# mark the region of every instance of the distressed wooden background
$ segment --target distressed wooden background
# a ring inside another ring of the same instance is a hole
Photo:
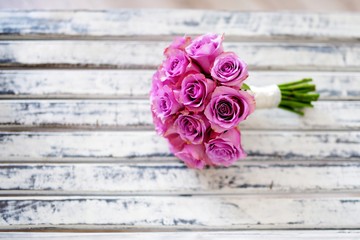
[[[127,233],[89,233],[82,235],[59,233],[1,233],[0,239],[102,238],[145,239],[301,239],[360,239],[360,213],[360,14],[263,13],[195,11],[185,10],[119,10],[115,11],[0,11],[0,231],[131,231]],[[259,110],[242,124],[243,144],[250,157],[228,168],[197,170],[188,169],[170,154],[165,141],[153,132],[148,97],[152,72],[161,61],[163,49],[174,36],[187,34],[193,36],[207,32],[225,33],[225,49],[235,51],[250,64],[249,84],[260,86],[308,77],[313,77],[321,94],[321,100],[303,118],[280,110]],[[174,233],[181,229],[193,232]]]

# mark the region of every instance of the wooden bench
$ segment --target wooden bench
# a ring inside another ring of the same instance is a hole
[[[116,11],[0,11],[0,225],[0,239],[114,239],[360,239],[360,15],[355,14],[247,13],[179,10],[120,10]],[[200,171],[189,169],[169,153],[168,146],[153,130],[148,98],[152,72],[162,60],[163,49],[175,35],[197,35],[209,32],[225,33],[225,50],[234,51],[250,64],[249,83],[260,86],[313,76],[322,98],[303,118],[281,110],[259,110],[242,125],[244,147],[250,157],[228,168],[211,168]]]

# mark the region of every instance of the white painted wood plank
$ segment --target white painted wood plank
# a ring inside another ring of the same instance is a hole
[[[147,100],[59,100],[16,100],[18,101],[1,100],[0,103],[0,126],[9,124],[33,126],[84,126],[97,127],[101,126],[116,127],[141,127],[146,125],[148,129],[153,127],[150,106]]]
[[[188,169],[185,165],[170,161],[159,164],[106,164],[102,163],[90,164],[0,164],[0,195],[13,194],[43,194],[64,194],[68,195],[91,194],[101,195],[108,194],[211,194],[294,193],[360,191],[360,163],[356,162],[279,162],[266,162],[252,161],[240,162],[228,168],[212,168],[201,170]]]
[[[112,97],[116,98],[123,97],[147,97],[150,90],[151,82],[151,78],[155,70],[64,70],[0,70],[0,97],[13,96],[39,98],[71,98],[82,97],[91,98],[95,97],[106,98]],[[360,82],[360,74],[358,78]]]
[[[0,197],[0,229],[49,228],[59,228],[63,229],[72,228],[79,229],[83,228],[100,229],[172,229],[228,229],[284,229],[289,228],[294,229],[299,228],[303,229],[358,228],[360,221],[360,194],[355,194],[344,196],[340,195],[328,196],[314,195],[304,196],[268,196],[260,198],[256,196],[203,196],[181,197],[162,196],[114,197]]]
[[[111,132],[104,131],[100,132],[1,132],[0,137],[0,160],[14,160],[18,159],[25,160],[48,160],[55,159],[59,160],[74,159],[79,160],[98,159],[96,158],[119,160],[137,158],[150,160],[153,158],[166,157],[171,156],[166,141],[154,132],[139,131]],[[244,149],[246,150],[250,157],[270,159],[276,158],[313,160],[317,159],[321,160],[332,159],[360,159],[360,131],[291,131],[287,132],[281,131],[249,131],[242,131],[242,141]]]
[[[322,240],[358,240],[360,237],[360,231],[356,230],[269,230],[256,230],[246,231],[199,231],[185,232],[181,231],[171,232],[128,232],[106,233],[79,233],[30,232],[14,232],[0,233],[0,239],[25,240],[31,239],[48,240],[58,239],[81,240],[115,240],[119,239],[128,240],[136,240],[140,239],[145,240],[166,240],[170,239],[175,240],[251,240],[283,240],[287,239],[296,240],[313,239]]]
[[[155,70],[0,70],[0,96],[3,98],[14,98],[18,97],[23,98],[127,98],[131,97],[142,98],[147,98],[151,82],[151,77]],[[300,72],[250,71],[250,77],[246,80],[250,85],[260,86],[283,83],[307,77],[312,77],[317,87],[317,91],[321,94],[320,99],[327,100],[360,100],[360,74],[356,72]]]
[[[144,69],[157,67],[162,61],[162,55],[164,48],[170,42],[152,41],[55,41],[4,41],[0,43],[0,66],[5,67],[60,67],[65,68],[69,67],[74,68],[81,67],[112,68],[129,69],[137,68]],[[250,65],[250,69],[277,70],[320,70],[343,71],[358,71],[360,67],[360,44],[330,43],[278,43],[232,42],[226,41],[223,48],[227,51],[234,51]]]
[[[0,11],[0,36],[5,37],[27,37],[36,36],[40,38],[85,36],[126,37],[142,36],[157,37],[167,35],[182,35],[186,34],[197,35],[206,32],[225,32],[229,38],[242,39],[264,38],[269,39],[279,38],[286,39],[291,39],[295,37],[306,39],[330,39],[353,40],[357,41],[360,37],[360,18],[358,14],[344,13],[309,13],[287,12],[278,13],[274,12],[235,12],[192,10],[161,10],[138,9],[134,10],[92,11]]]
[[[102,128],[113,128],[121,129],[125,128],[148,129],[153,129],[149,100],[0,100],[0,127],[8,127],[14,129],[17,127],[32,127],[47,126],[51,127]],[[360,129],[360,101],[324,101],[314,103],[314,108],[306,109],[304,117],[279,109],[261,109],[254,112],[247,120],[239,125],[244,129],[306,129],[310,130],[321,129],[333,130]]]
[[[260,109],[256,111],[245,121],[239,126],[245,129],[290,129],[319,130],[351,129],[355,130],[360,128],[360,102],[354,101],[340,102],[342,101],[333,101],[323,102],[314,102],[314,108],[309,108],[305,109],[305,116],[299,116],[287,111],[279,109],[267,109],[262,110]]]

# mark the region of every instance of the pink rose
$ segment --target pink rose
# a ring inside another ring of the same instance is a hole
[[[244,120],[254,111],[255,107],[255,101],[254,97],[247,92],[240,90],[236,90],[230,87],[220,86],[215,89],[211,97],[210,103],[206,106],[204,114],[207,117],[211,124],[211,128],[216,132],[222,132],[229,129],[237,126],[240,122]]]
[[[181,113],[177,118],[174,123],[175,128],[175,132],[179,133],[180,137],[185,141],[188,143],[196,144],[200,144],[203,142],[207,127],[206,124],[208,122],[206,118],[204,116],[198,115],[191,115],[188,113]]]
[[[227,53],[223,53],[216,57],[213,66],[211,70],[211,74],[212,78],[222,85],[231,86],[240,89],[243,81],[248,77],[247,64],[240,59],[238,57],[235,53],[229,52],[225,52]]]
[[[168,128],[167,127],[159,117],[157,117],[157,114],[156,114],[154,109],[152,107],[151,109],[153,121],[155,127],[155,131],[161,136],[166,132]]]
[[[210,68],[214,62],[215,58],[223,52],[223,47],[222,45],[223,37],[222,35],[210,34],[207,34],[200,36],[193,40],[191,44],[185,48],[185,50],[189,56],[193,59],[197,61],[197,62],[207,74],[210,72]]]
[[[160,72],[159,70],[155,72],[152,77],[152,80],[150,94],[150,100],[153,101],[153,99],[157,94],[157,93],[163,86],[163,84],[160,79]]]
[[[209,99],[210,94],[216,86],[214,81],[206,78],[203,74],[190,74],[183,79],[181,84],[180,95],[179,93],[180,102],[182,102],[188,110],[196,112],[203,111]]]
[[[191,43],[191,38],[189,37],[183,36],[185,37],[176,37],[170,45],[165,49],[164,54],[167,55],[172,54],[168,52],[171,51],[169,50],[176,49],[183,50],[184,51],[187,46]]]
[[[171,152],[174,154],[175,154],[183,149],[185,145],[186,144],[184,140],[183,141],[179,134],[175,132],[169,133],[167,132],[165,136],[167,139],[169,143],[169,147]]]
[[[205,143],[205,150],[208,161],[215,165],[229,166],[239,159],[246,157],[246,153],[244,151],[241,146],[240,132],[237,128],[233,128],[229,130],[212,139],[207,143]]]
[[[188,167],[193,168],[199,169],[203,169],[206,164],[205,160],[204,151],[204,146],[202,145],[196,145],[188,144],[190,145],[185,145],[182,151],[176,152],[175,151],[175,156],[182,160]]]
[[[159,102],[159,92],[164,94],[163,90],[162,89],[164,86],[162,82],[158,79],[158,72],[156,72],[153,77],[153,79],[150,93],[151,109],[152,114],[153,122],[154,123],[156,132],[160,135],[163,136],[164,134],[173,123],[174,121],[172,118],[170,122],[169,116],[165,119],[164,120],[165,115],[168,116],[168,114],[162,114],[159,112],[160,106],[158,106]],[[170,93],[170,99],[171,101],[175,101],[173,98],[174,95]],[[169,88],[167,85],[165,89],[165,90],[169,92]],[[174,104],[178,107],[179,104]],[[167,102],[169,101],[164,101]]]
[[[167,57],[164,61],[162,65],[160,78],[163,82],[168,80],[173,84],[178,85],[176,84],[185,73],[190,72],[199,72],[199,68],[195,65],[191,63],[191,61],[185,53],[185,52],[181,51],[177,49],[172,49]]]
[[[167,117],[178,112],[181,108],[181,104],[177,101],[173,91],[169,86],[165,85],[160,88],[153,94],[151,106],[154,110],[156,116],[162,120]]]

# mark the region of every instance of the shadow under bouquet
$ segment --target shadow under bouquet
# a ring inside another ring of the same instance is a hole
[[[233,52],[225,52],[222,45],[224,35],[206,34],[193,39],[189,37],[178,37],[164,51],[165,59],[154,74],[150,93],[151,109],[156,132],[167,139],[172,153],[189,167],[201,169],[207,165],[214,166],[229,166],[238,160],[247,157],[241,145],[241,136],[239,124],[257,109],[268,108],[279,108],[290,111],[296,114],[303,115],[303,108],[314,106],[310,103],[317,100],[319,96],[315,91],[315,85],[311,83],[312,79],[307,78],[297,81],[282,84],[259,87],[247,85],[244,81],[249,77],[247,64]]]

